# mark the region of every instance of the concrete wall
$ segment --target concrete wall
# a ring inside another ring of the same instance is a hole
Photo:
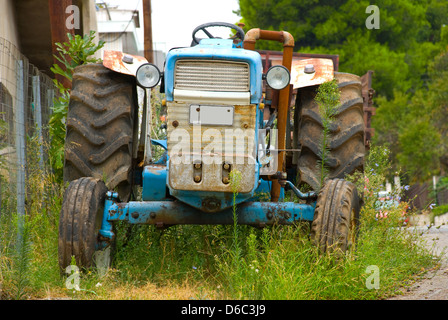
[[[0,38],[5,39],[13,44],[20,49],[20,46],[18,32],[16,25],[15,16],[14,11],[13,0],[0,0]]]

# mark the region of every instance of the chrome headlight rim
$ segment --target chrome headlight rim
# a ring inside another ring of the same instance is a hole
[[[285,67],[281,65],[277,65],[270,67],[266,73],[265,78],[266,82],[268,86],[275,90],[281,90],[285,88],[290,84],[291,76],[289,70]],[[280,74],[282,77],[282,81],[280,86],[276,85],[272,82],[272,77],[276,74]]]
[[[145,88],[152,88],[156,86],[159,82],[162,76],[160,71],[157,66],[151,63],[144,63],[138,68],[136,72],[136,76],[137,84],[142,87]],[[149,83],[143,83],[144,76],[143,72],[147,74],[147,72],[151,72],[154,77],[153,78]],[[149,66],[150,68],[151,69],[145,71]]]

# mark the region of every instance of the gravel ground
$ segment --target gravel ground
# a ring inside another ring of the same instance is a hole
[[[425,226],[413,227],[422,232],[422,236],[425,240],[427,246],[436,254],[441,256],[441,266],[436,270],[430,271],[424,275],[422,279],[416,282],[408,288],[403,289],[404,294],[387,299],[390,300],[448,300],[448,225],[443,225],[439,226],[433,226],[429,228]]]

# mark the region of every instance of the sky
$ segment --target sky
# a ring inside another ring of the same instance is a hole
[[[152,18],[153,45],[155,50],[160,50],[165,52],[174,47],[179,47],[190,46],[192,38],[192,32],[198,25],[209,22],[226,22],[235,24],[242,18],[232,12],[239,9],[238,0],[151,0]],[[104,0],[111,5],[119,5],[120,8],[127,9],[133,9],[138,8],[142,11],[142,0]],[[139,36],[143,42],[143,29]],[[103,2],[100,0],[96,0],[96,2]]]

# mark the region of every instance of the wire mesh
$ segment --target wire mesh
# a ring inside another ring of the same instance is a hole
[[[13,44],[0,37],[0,215],[4,212],[6,207],[15,209],[18,214],[24,214],[29,171],[31,158],[42,168],[47,165],[48,157],[45,146],[45,141],[49,141],[48,130],[49,121],[52,113],[53,100],[58,91],[52,79],[38,70]],[[30,147],[30,142],[33,142],[33,147]]]

